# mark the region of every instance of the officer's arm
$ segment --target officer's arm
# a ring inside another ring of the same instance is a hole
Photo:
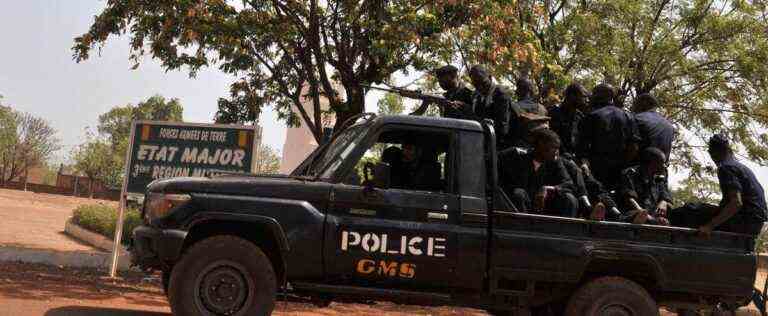
[[[495,110],[495,123],[498,124],[496,131],[497,133],[497,137],[502,138],[506,137],[509,132],[510,134],[510,119],[512,115],[512,106],[514,106],[509,98],[502,98],[503,101],[498,104]]]
[[[578,160],[579,165],[583,167],[589,164],[587,164],[588,153],[591,146],[592,137],[591,122],[593,119],[593,115],[588,115],[579,122],[577,140],[576,149],[576,153]],[[586,173],[588,170],[585,170]]]
[[[711,230],[725,222],[735,215],[736,215],[743,205],[742,199],[741,192],[736,190],[732,190],[727,192],[728,203],[722,209],[706,226]]]

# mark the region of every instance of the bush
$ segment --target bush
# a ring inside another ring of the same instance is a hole
[[[113,240],[117,220],[118,210],[110,206],[99,204],[93,205],[83,205],[76,208],[73,212],[73,222],[81,227],[104,236]],[[129,243],[133,229],[142,224],[140,212],[135,209],[127,209],[125,214],[122,237],[122,243],[127,244]]]
[[[758,253],[765,253],[768,249],[766,249],[768,246],[768,230],[763,229],[761,232],[757,237],[755,241],[755,251]]]

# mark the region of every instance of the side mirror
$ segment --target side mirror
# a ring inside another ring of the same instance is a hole
[[[387,163],[380,162],[375,164],[371,163],[366,163],[364,167],[364,186],[370,189],[374,188],[385,189],[389,189],[391,182],[391,166]]]

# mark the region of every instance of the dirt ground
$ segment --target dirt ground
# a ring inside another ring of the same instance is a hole
[[[0,263],[0,316],[141,316],[170,316],[170,310],[157,279],[147,279],[143,273],[123,273],[118,281],[104,278],[105,272],[92,269],[73,269],[34,264],[12,263]],[[344,304],[334,303],[327,308],[320,308],[310,304],[291,302],[278,302],[274,315],[279,316],[328,316],[343,315],[388,316],[425,315],[441,316],[458,315],[478,316],[486,315],[483,311],[448,307],[425,308],[416,306],[398,305],[390,303],[360,304]],[[744,310],[739,312],[738,316],[759,315],[755,310]],[[675,314],[663,311],[662,316],[670,316]]]
[[[48,194],[41,194],[16,190],[0,189],[0,245],[40,249],[49,249],[63,251],[97,251],[96,249],[75,240],[63,233],[65,222],[72,214],[72,210],[80,205],[102,203],[116,206],[117,202]]]

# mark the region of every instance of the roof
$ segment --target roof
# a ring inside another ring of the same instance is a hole
[[[479,122],[471,120],[466,120],[447,118],[426,116],[404,115],[385,115],[381,116],[378,116],[373,119],[373,125],[398,124],[433,127],[468,130],[473,131],[482,132],[482,128]]]

